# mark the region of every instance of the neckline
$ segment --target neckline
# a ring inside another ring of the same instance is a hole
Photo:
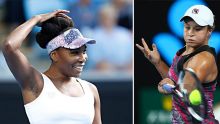
[[[85,97],[86,94],[85,89],[85,88],[80,81],[76,78],[77,81],[80,85],[83,91],[83,95],[77,96],[70,96],[63,93],[58,89],[57,88],[54,84],[53,82],[46,74],[42,73],[47,79],[57,92],[61,95],[68,98],[81,98]]]
[[[207,47],[209,45],[203,45],[197,48],[192,52],[188,54],[182,55],[186,50],[186,46],[185,46],[181,49],[178,51],[177,55],[183,57],[189,56],[190,55],[198,51],[204,47]]]

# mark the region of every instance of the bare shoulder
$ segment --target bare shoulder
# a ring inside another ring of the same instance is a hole
[[[209,68],[216,64],[215,57],[209,52],[205,51],[203,52],[202,52],[194,56],[189,62],[190,65],[200,66],[204,68]]]
[[[215,56],[214,58],[213,54],[211,54],[211,53],[207,51],[204,51],[199,54],[197,54],[199,58],[200,57],[206,59],[204,58],[209,59],[215,60]]]
[[[215,59],[215,56],[214,56],[210,53],[206,51],[202,52],[192,57],[188,62],[186,66],[187,67],[191,68],[195,71],[201,82],[205,82],[204,83],[212,81],[216,79],[218,73],[217,66]]]
[[[93,93],[97,94],[98,90],[96,86],[93,84],[89,82],[89,84],[88,82],[89,86]]]
[[[96,86],[92,83],[82,79],[79,79],[88,85],[89,87],[89,88],[95,96],[98,95],[98,90]]]
[[[93,94],[96,100],[100,99],[99,98],[99,93],[97,87],[92,83],[88,82],[89,87]]]

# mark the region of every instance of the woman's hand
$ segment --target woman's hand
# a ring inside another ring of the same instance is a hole
[[[69,13],[69,11],[67,10],[55,10],[55,11],[48,13],[36,15],[35,17],[38,18],[38,24],[36,25],[41,26],[42,23],[47,20],[54,17],[58,16],[59,17],[60,16],[65,18],[72,19],[70,17],[65,14]]]
[[[165,90],[164,90],[162,86],[165,84],[169,84],[175,86],[173,81],[171,79],[167,78],[166,78],[162,80],[161,80],[158,85],[158,90],[160,93],[167,94],[171,94]]]
[[[144,55],[151,63],[155,65],[159,64],[159,63],[161,60],[160,55],[155,44],[152,45],[153,50],[150,50],[143,37],[142,39],[142,43],[143,47],[138,44],[135,45],[141,50]]]

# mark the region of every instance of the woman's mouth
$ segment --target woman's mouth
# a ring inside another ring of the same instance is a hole
[[[72,69],[74,69],[80,72],[83,70],[84,65],[76,65],[72,67],[74,68]]]
[[[194,43],[196,41],[192,39],[188,39],[187,38],[186,43]]]
[[[196,41],[193,39],[187,39],[187,41],[191,42],[192,41]]]

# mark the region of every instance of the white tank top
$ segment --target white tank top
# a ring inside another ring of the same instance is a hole
[[[41,94],[33,101],[25,105],[24,106],[28,117],[31,124],[92,124],[94,117],[94,96],[89,86],[89,82],[79,79],[77,79],[81,84],[84,90],[85,95],[78,97],[72,97],[62,94],[55,86],[52,82],[46,75],[42,74],[44,82],[44,85]]]

